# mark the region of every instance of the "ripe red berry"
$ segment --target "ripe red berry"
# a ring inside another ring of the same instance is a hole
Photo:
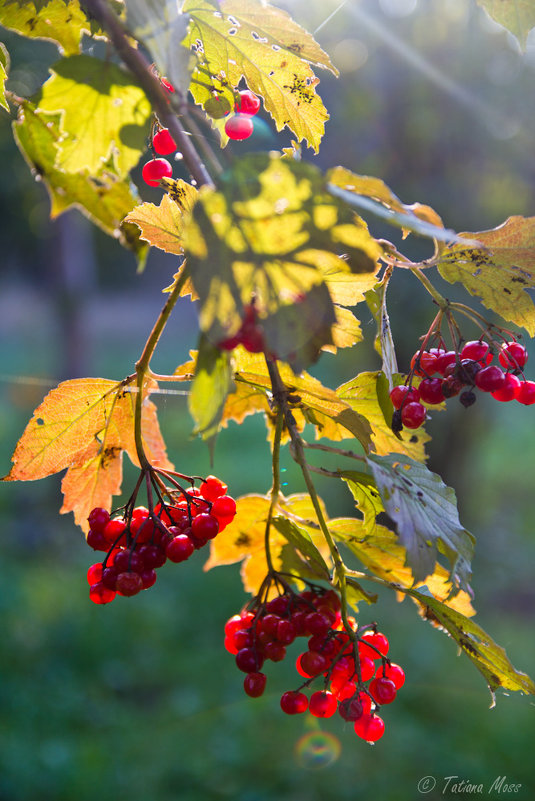
[[[286,655],[286,648],[282,643],[273,641],[265,644],[263,651],[265,658],[270,660],[274,662],[278,662],[283,660]]]
[[[236,502],[231,496],[223,495],[214,500],[210,513],[217,518],[222,518],[233,517],[236,513]]]
[[[519,387],[516,392],[515,399],[524,405],[532,405],[535,401],[535,382],[526,380],[526,381],[521,382]]]
[[[88,521],[90,529],[97,533],[103,532],[104,528],[110,519],[108,511],[103,508],[97,507],[90,512],[88,517]]]
[[[369,691],[378,704],[386,704],[390,703],[395,699],[397,691],[394,682],[390,679],[382,677],[382,678],[377,677],[371,681],[369,687]]]
[[[132,596],[140,592],[143,588],[143,584],[141,576],[136,572],[122,572],[118,574],[116,586],[118,592],[124,596]]]
[[[256,114],[259,111],[261,103],[260,98],[250,90],[244,90],[239,92],[239,97],[236,103],[235,108],[237,113],[252,116]]]
[[[373,659],[378,659],[381,655],[386,656],[389,649],[389,643],[387,638],[381,633],[365,632],[359,644],[359,653],[363,656]]]
[[[195,549],[192,540],[185,534],[179,534],[169,541],[166,547],[166,555],[169,560],[176,563],[179,563],[186,560],[191,556]]]
[[[493,356],[490,351],[488,343],[478,340],[467,342],[462,349],[460,355],[461,360],[466,359],[477,361],[486,366],[492,361]]]
[[[291,620],[283,620],[278,623],[276,631],[276,640],[284,645],[290,645],[295,639],[297,635],[296,629]]]
[[[401,411],[401,417],[403,425],[407,428],[414,429],[418,428],[422,425],[426,418],[427,413],[425,407],[418,402],[411,402],[404,405]]]
[[[411,360],[411,367],[416,375],[431,375],[436,372],[437,354],[426,351],[421,352],[417,351],[413,356]]]
[[[340,715],[342,716],[344,720],[353,722],[359,719],[363,713],[363,706],[359,697],[353,697],[341,699],[338,710]]]
[[[432,404],[438,404],[443,402],[445,398],[442,388],[442,378],[424,378],[421,382],[419,386],[420,399],[425,403]]]
[[[395,409],[399,409],[406,403],[419,401],[420,395],[418,389],[409,387],[404,385],[396,386],[390,391],[390,398]]]
[[[107,589],[101,582],[97,582],[90,587],[89,594],[90,600],[97,604],[105,604],[113,601],[116,595],[115,591]]]
[[[145,164],[142,169],[142,177],[146,184],[153,187],[157,187],[159,185],[161,178],[172,178],[172,166],[165,158],[158,158],[150,161]]]
[[[309,678],[318,675],[324,671],[325,671],[328,665],[328,660],[324,655],[316,651],[307,651],[299,656],[296,663],[296,667],[300,675]]]
[[[248,673],[257,672],[261,669],[263,662],[263,658],[256,649],[249,647],[241,648],[236,655],[236,666],[242,671]]]
[[[282,711],[288,714],[297,714],[304,713],[308,707],[308,698],[304,693],[296,691],[288,691],[283,694],[280,701]]]
[[[198,539],[206,541],[215,537],[219,530],[219,525],[216,517],[206,513],[201,513],[194,518],[191,525],[193,535]]]
[[[265,674],[260,672],[253,672],[246,675],[244,681],[244,689],[247,695],[251,697],[260,697],[264,692],[266,684],[267,678]]]
[[[224,127],[225,132],[230,140],[241,141],[250,137],[255,129],[251,118],[249,115],[241,114],[236,114],[227,120]]]
[[[115,556],[113,562],[113,566],[119,573],[124,572],[139,572],[145,567],[142,560],[137,552],[129,549],[124,550],[120,550]]]
[[[103,571],[101,580],[103,585],[108,589],[116,591],[116,584],[118,572],[114,567],[106,567]]]
[[[385,677],[389,679],[394,683],[396,690],[400,689],[403,685],[405,681],[405,674],[402,668],[398,664],[393,663],[383,665],[380,665],[377,670],[377,678]]]
[[[500,353],[499,354],[499,363],[506,369],[515,371],[524,367],[528,358],[528,353],[525,347],[520,343],[513,341],[503,345]]]
[[[90,529],[87,535],[87,544],[94,550],[103,551],[107,551],[109,547],[109,543],[105,538],[104,533]]]
[[[92,565],[88,568],[87,575],[87,579],[90,586],[102,580],[102,574],[103,570],[102,563],[99,562]]]
[[[153,147],[156,153],[160,155],[168,155],[175,152],[177,149],[177,145],[174,139],[167,129],[163,128],[154,134],[152,142]]]
[[[380,739],[384,733],[384,721],[378,716],[364,713],[354,724],[355,733],[360,737],[368,742],[374,742]]]
[[[338,702],[334,695],[328,691],[317,691],[312,694],[309,703],[309,712],[316,717],[327,718],[333,716],[337,710]]]
[[[438,358],[435,366],[436,370],[439,374],[444,376],[446,370],[448,366],[455,363],[457,359],[457,355],[455,351],[447,351],[436,357]]]
[[[519,378],[511,373],[505,373],[505,381],[502,388],[491,393],[491,396],[495,399],[502,402],[507,402],[513,400],[516,396],[521,384],[521,382]]]
[[[117,518],[109,520],[109,521],[104,528],[103,534],[108,543],[118,545],[126,544],[126,538],[125,534],[126,528],[126,524],[124,520]]]
[[[200,492],[203,498],[213,502],[218,498],[225,495],[228,489],[227,485],[218,478],[214,476],[208,476],[200,486]]]
[[[480,370],[475,377],[475,383],[478,388],[486,392],[492,392],[501,389],[505,383],[505,375],[499,367],[492,365]]]
[[[157,579],[157,575],[155,570],[151,568],[149,569],[147,568],[139,574],[141,578],[142,582],[142,589],[147,589],[154,585]]]

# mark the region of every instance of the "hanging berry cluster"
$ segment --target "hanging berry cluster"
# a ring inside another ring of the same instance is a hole
[[[103,508],[93,508],[88,519],[90,527],[86,541],[94,550],[107,552],[104,560],[90,566],[87,576],[90,587],[90,599],[97,604],[110,603],[117,595],[132,596],[154,585],[157,577],[156,570],[169,561],[177,563],[185,561],[197,550],[203,547],[232,521],[236,512],[236,502],[227,493],[227,486],[215,476],[209,476],[198,487],[180,491],[175,487],[166,491],[169,502],[165,502],[160,488],[160,502],[150,511],[144,506],[134,506],[136,496],[125,506],[123,515],[112,516]]]
[[[243,90],[238,93],[235,105],[235,114],[228,119],[225,124],[225,132],[229,139],[237,141],[245,140],[251,136],[254,130],[254,126],[252,117],[258,113],[261,103],[260,98],[250,90]]]
[[[406,384],[394,387],[389,394],[395,410],[392,426],[397,432],[403,428],[416,429],[425,421],[427,413],[425,404],[432,405],[441,403],[457,394],[463,406],[470,407],[476,400],[475,388],[487,393],[500,402],[515,400],[525,405],[535,404],[535,382],[526,379],[522,371],[529,357],[526,348],[514,339],[497,345],[494,341],[487,342],[482,339],[467,342],[460,350],[447,350],[442,346],[416,352],[411,361],[411,369]],[[417,387],[412,385],[414,376],[421,376],[422,380]],[[499,364],[492,364],[497,354]]]
[[[356,734],[370,743],[382,738],[385,728],[383,719],[377,714],[381,705],[391,703],[405,680],[404,670],[387,658],[389,647],[388,639],[376,630],[373,624],[359,628],[354,618],[348,618],[349,631],[341,620],[339,597],[335,591],[312,586],[298,595],[289,590],[266,603],[254,601],[241,614],[232,616],[225,625],[225,649],[235,656],[237,667],[245,673],[244,690],[250,697],[259,697],[264,693],[267,677],[261,670],[266,661],[280,662],[285,658],[287,648],[297,637],[308,637],[308,648],[297,657],[296,670],[304,680],[298,689],[285,692],[280,699],[281,709],[287,714],[299,714],[308,710],[317,718],[331,717],[338,711],[342,718],[353,723]],[[315,681],[321,681],[324,686],[307,697],[304,690]]]

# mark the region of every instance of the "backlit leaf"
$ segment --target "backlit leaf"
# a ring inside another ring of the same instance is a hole
[[[523,50],[525,50],[527,37],[529,32],[535,25],[535,7],[532,0],[477,0],[478,4],[484,8],[493,19],[516,36]]]
[[[73,55],[80,51],[81,38],[83,33],[90,33],[91,26],[86,16],[81,9],[78,0],[48,0],[45,4],[37,3],[27,0],[23,3],[18,4],[10,0],[1,0],[0,5],[0,24],[6,28],[13,30],[26,37],[50,40],[58,45],[59,50],[67,55]]]
[[[173,182],[173,193],[182,197],[184,205],[179,205],[173,198],[172,194],[164,194],[159,205],[144,203],[132,210],[126,217],[126,221],[137,224],[141,231],[141,238],[151,245],[169,253],[179,255],[183,254],[182,237],[184,222],[184,207],[188,209],[193,205],[197,192],[196,188],[181,180]]]
[[[146,146],[151,112],[151,107],[143,91],[132,82],[128,72],[110,62],[84,55],[80,55],[62,59],[50,68],[52,74],[42,87],[37,102],[39,110],[61,115],[61,128],[62,138],[58,145],[57,167],[68,172],[79,172],[87,168],[91,174],[98,174],[105,162],[112,158],[118,174],[124,177],[136,165]]]
[[[471,561],[475,539],[459,522],[455,492],[444,484],[438,475],[428,470],[426,466],[398,453],[387,456],[368,455],[368,463],[372,471],[386,511],[396,525],[399,540],[406,550],[407,560],[416,582],[421,582],[434,573],[438,552],[444,554],[451,563],[451,583],[470,592]]]
[[[101,164],[96,174],[90,174],[87,169],[73,173],[66,172],[55,166],[58,153],[58,143],[60,138],[59,115],[52,115],[36,112],[32,103],[24,102],[20,107],[17,121],[12,125],[16,143],[29,166],[42,180],[48,192],[51,203],[50,217],[54,218],[70,207],[76,206],[97,225],[110,235],[119,238],[123,245],[133,250],[141,258],[147,249],[146,245],[139,241],[139,235],[128,237],[125,229],[121,227],[121,222],[139,200],[134,186],[126,179],[121,179],[109,164]]]
[[[355,378],[337,388],[336,395],[354,410],[366,418],[371,426],[373,447],[377,454],[386,454],[394,452],[403,453],[417,460],[425,459],[424,445],[430,438],[426,433],[423,427],[411,431],[403,430],[400,435],[401,439],[398,439],[391,429],[391,420],[386,420],[382,410],[378,395],[378,384],[381,373],[377,371],[362,373]]]
[[[10,63],[9,54],[4,44],[0,42],[0,106],[9,112],[10,110],[5,93],[5,82],[7,78]]]
[[[227,397],[234,385],[232,379],[232,372],[229,353],[219,349],[210,344],[205,337],[201,336],[195,371],[195,377],[188,400],[189,409],[195,423],[195,433],[200,433],[203,439],[213,438],[218,432],[221,418]]]
[[[484,305],[505,319],[525,328],[532,337],[535,333],[535,307],[527,290],[535,287],[535,217],[512,216],[495,229],[461,235],[477,240],[482,245],[470,247],[456,245],[446,248],[443,252],[438,266],[440,274],[450,283],[461,282],[471,295],[479,297]]]
[[[68,468],[62,484],[64,495],[63,512],[74,512],[76,523],[87,532],[87,515],[96,504],[110,510],[112,496],[120,491],[122,471],[121,464],[122,454],[125,450],[134,464],[138,464],[134,435],[134,410],[136,393],[131,392],[129,383],[97,378],[83,378],[64,382],[50,392],[34,413],[15,449],[11,471],[3,480],[8,481],[28,481],[42,478]],[[142,430],[145,453],[153,465],[171,469],[160,432],[154,404],[146,398],[143,403]],[[145,386],[147,395],[155,384]]]
[[[330,572],[328,567],[320,552],[313,542],[305,528],[301,527],[291,520],[282,516],[278,516],[273,519],[273,525],[303,557],[307,565],[314,577],[326,580],[330,580]]]
[[[386,377],[390,386],[393,382],[393,377],[398,371],[395,349],[386,302],[386,293],[393,268],[389,268],[385,273],[381,281],[366,293],[366,302],[377,324],[377,332],[374,345],[375,349],[382,358],[382,371]]]
[[[244,77],[250,89],[263,98],[264,106],[273,118],[279,131],[287,124],[299,141],[304,140],[317,151],[328,115],[315,89],[318,82],[310,65],[314,64],[336,72],[328,57],[310,35],[292,20],[286,12],[255,0],[221,0],[216,7],[208,0],[186,0],[183,9],[192,19],[188,35],[184,42],[196,55],[198,64],[193,73],[190,89],[196,102],[202,106],[217,93],[233,101],[232,92]]]

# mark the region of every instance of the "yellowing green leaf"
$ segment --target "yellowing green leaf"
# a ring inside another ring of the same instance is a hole
[[[6,28],[13,30],[26,37],[50,40],[57,44],[60,51],[68,55],[79,53],[82,34],[90,32],[91,28],[89,21],[81,9],[78,0],[48,0],[45,5],[27,0],[23,3],[18,3],[6,0],[0,3],[0,24]]]
[[[6,81],[10,63],[9,54],[4,44],[0,42],[0,106],[9,112],[10,110],[5,93],[5,81]]]
[[[195,377],[189,398],[189,409],[195,423],[195,433],[200,433],[204,440],[212,438],[217,434],[226,399],[233,386],[230,356],[228,352],[216,348],[207,341],[205,337],[201,336],[195,372]]]
[[[192,17],[189,32],[183,43],[197,55],[198,65],[193,74],[190,89],[196,102],[202,105],[213,96],[213,91],[234,89],[244,77],[250,89],[263,98],[265,107],[274,120],[279,131],[287,124],[299,141],[304,140],[317,151],[328,115],[315,89],[318,80],[310,67],[310,63],[335,71],[328,57],[310,35],[292,20],[288,13],[256,0],[221,0],[217,7],[207,0],[187,0],[182,9]]]
[[[477,0],[478,4],[484,8],[493,19],[516,36],[523,50],[525,50],[527,37],[529,32],[535,25],[535,8],[532,0]]]
[[[64,494],[63,512],[74,512],[76,523],[87,531],[87,514],[96,505],[109,509],[112,496],[120,491],[122,454],[125,450],[134,464],[138,464],[134,438],[134,415],[135,395],[126,381],[120,382],[97,378],[84,378],[64,382],[50,392],[34,413],[15,449],[11,471],[3,480],[10,481],[26,481],[40,479],[67,468],[62,487]],[[145,453],[153,465],[165,468],[172,467],[167,458],[159,428],[154,404],[147,399],[143,403],[142,430]],[[153,385],[146,386],[147,395]]]
[[[112,158],[118,174],[124,177],[136,165],[146,145],[152,108],[143,91],[132,83],[128,73],[112,63],[84,55],[80,55],[62,59],[51,67],[51,76],[42,87],[38,100],[38,110],[61,115],[61,127],[62,138],[58,143],[57,167],[68,172],[79,172],[87,168],[91,174],[98,174],[105,162]]]
[[[127,222],[135,223],[141,229],[141,238],[151,245],[169,253],[179,255],[183,253],[182,237],[184,222],[184,206],[179,205],[173,198],[171,194],[164,194],[158,207],[151,203],[144,203],[131,211],[126,218]],[[173,191],[175,195],[183,198],[183,203],[192,206],[198,191],[184,180],[173,182]]]
[[[118,237],[122,243],[141,256],[148,247],[139,241],[139,236],[127,237],[127,231],[120,227],[125,216],[136,205],[138,198],[134,188],[128,180],[121,179],[108,164],[101,164],[97,172],[92,176],[87,169],[70,174],[55,166],[58,153],[58,143],[60,139],[59,114],[51,115],[37,112],[31,103],[25,102],[20,107],[17,121],[13,125],[15,141],[29,166],[43,181],[50,197],[51,205],[50,216],[54,218],[73,205],[77,207],[96,224],[111,236]]]
[[[333,345],[324,345],[322,350],[334,352],[338,348],[351,347],[364,339],[360,322],[350,310],[341,306],[335,306],[335,313],[336,321],[332,328],[332,332]]]
[[[337,388],[336,395],[360,415],[366,418],[372,429],[372,436],[373,448],[377,454],[403,453],[417,460],[426,459],[424,445],[430,438],[422,427],[416,430],[409,431],[405,430],[401,432],[399,440],[390,428],[391,421],[385,419],[378,397],[378,383],[380,372],[375,372],[363,372],[355,378]]]
[[[381,281],[366,293],[366,302],[377,324],[377,332],[374,344],[375,349],[382,358],[382,370],[390,385],[393,383],[393,378],[398,369],[394,343],[386,303],[386,294],[393,268],[389,266]]]
[[[296,522],[281,515],[273,518],[273,524],[277,531],[283,535],[304,560],[307,566],[309,572],[307,577],[321,578],[319,579],[330,580],[330,571],[323,557],[305,528],[299,526]]]
[[[535,333],[535,307],[528,293],[535,285],[535,217],[528,218],[513,216],[493,230],[460,235],[479,241],[481,246],[452,245],[443,251],[438,267],[440,274],[450,283],[461,282],[472,295],[480,298],[484,305],[505,319],[525,328],[532,337]]]

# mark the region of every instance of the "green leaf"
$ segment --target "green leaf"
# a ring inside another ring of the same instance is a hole
[[[358,605],[362,600],[369,604],[376,603],[378,599],[378,595],[367,591],[362,586],[356,579],[346,575],[346,592],[348,604],[358,612]]]
[[[487,633],[473,621],[437,600],[424,590],[404,590],[425,608],[425,617],[433,623],[439,625],[454,639],[484,677],[492,693],[501,686],[505,690],[517,691],[535,695],[535,684],[529,676],[515,669],[509,660],[504,649],[497,645]]]
[[[494,20],[516,36],[522,49],[526,50],[526,45],[528,33],[535,25],[535,7],[532,0],[477,0],[478,4],[483,7]]]
[[[43,86],[37,100],[38,110],[61,114],[61,128],[62,138],[58,145],[57,167],[68,172],[79,172],[86,169],[92,174],[98,174],[104,164],[111,158],[119,176],[124,177],[135,166],[146,147],[151,113],[151,107],[143,91],[131,81],[129,74],[114,64],[84,55],[61,59],[50,68],[52,75]]]
[[[232,93],[244,77],[250,89],[263,98],[265,107],[274,120],[279,131],[287,124],[299,141],[304,140],[317,151],[328,115],[316,91],[317,79],[310,64],[326,68],[337,74],[328,57],[310,35],[285,12],[257,0],[221,0],[216,7],[208,0],[186,0],[182,10],[191,17],[190,30],[184,43],[196,54],[198,65],[193,74],[190,89],[196,102],[202,106],[216,94],[221,95],[233,103]]]
[[[335,294],[341,290],[340,277],[345,276],[346,286],[343,294],[358,297],[372,285],[381,249],[360,220],[325,193],[321,173],[311,165],[283,160],[275,154],[257,154],[243,158],[224,178],[218,191],[203,189],[184,230],[184,242],[193,283],[201,301],[200,327],[214,344],[235,335],[253,298],[259,325],[263,330],[267,350],[299,371],[316,358],[322,346],[332,344],[331,329],[336,320],[333,302],[347,304]]]
[[[211,345],[205,337],[201,335],[194,379],[189,398],[189,410],[195,422],[195,433],[200,433],[203,439],[212,439],[218,431],[225,403],[228,395],[234,387],[229,354]]]
[[[367,304],[377,324],[377,332],[374,345],[376,350],[382,358],[382,370],[390,386],[392,384],[393,376],[398,370],[395,350],[386,303],[386,293],[393,268],[389,268],[381,280],[372,289],[367,291],[365,296]],[[390,410],[390,419],[393,414]]]
[[[439,550],[450,562],[452,584],[470,592],[471,560],[475,541],[473,536],[460,524],[454,490],[446,486],[438,475],[433,473],[424,465],[400,454],[391,454],[387,456],[368,455],[368,463],[372,471],[386,511],[396,525],[400,543],[406,548],[407,563],[411,568],[415,582],[422,582],[428,576],[433,574]]]
[[[0,106],[9,112],[10,110],[5,93],[5,82],[6,82],[10,64],[9,54],[4,44],[0,42]]]
[[[471,295],[479,297],[484,305],[505,319],[525,328],[531,336],[535,335],[535,307],[527,291],[535,287],[535,267],[534,263],[535,241],[535,217],[526,218],[519,216],[512,216],[495,229],[461,235],[477,240],[477,244],[471,247],[456,245],[447,248],[442,252],[438,267],[441,276],[450,283],[461,282]]]
[[[0,24],[5,27],[26,37],[49,40],[56,44],[61,52],[67,55],[79,54],[82,35],[91,32],[91,25],[81,8],[78,0],[46,0],[46,2],[32,2],[32,0],[17,4],[9,0],[1,0],[0,5]]]
[[[283,516],[277,516],[273,518],[273,525],[304,558],[314,577],[327,580],[330,580],[330,571],[324,559],[312,540],[306,529],[298,525],[294,522]]]
[[[51,115],[37,112],[32,104],[26,100],[20,107],[17,121],[13,125],[14,138],[24,158],[32,170],[43,182],[50,196],[51,206],[50,215],[54,218],[73,205],[77,207],[97,225],[114,238],[118,237],[122,244],[131,249],[142,259],[148,248],[145,243],[140,242],[138,229],[135,233],[121,226],[121,221],[137,204],[139,200],[134,188],[129,181],[121,179],[109,165],[101,164],[99,169],[93,176],[86,170],[74,173],[68,173],[54,166],[57,158],[58,142],[61,138],[59,114]]]

